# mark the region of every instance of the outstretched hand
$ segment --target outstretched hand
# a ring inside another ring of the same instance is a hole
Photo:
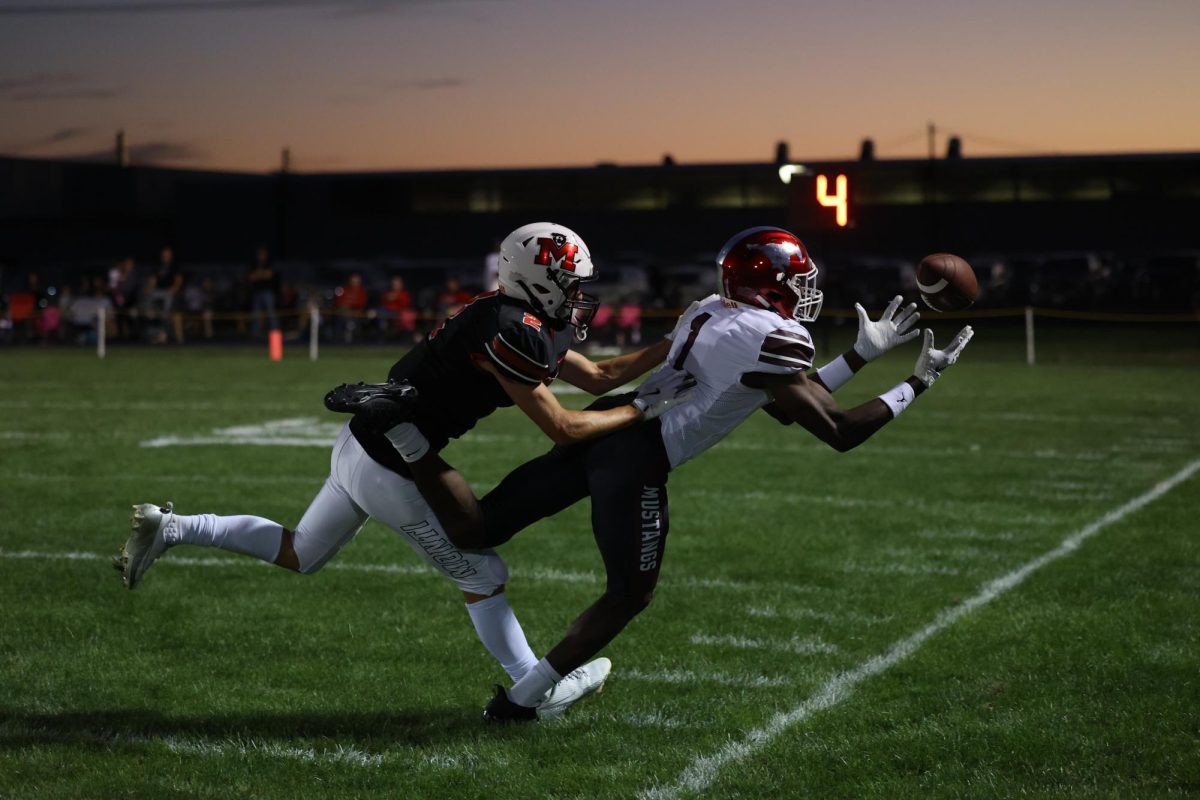
[[[945,349],[935,349],[933,332],[925,328],[922,350],[914,369],[914,376],[927,387],[931,386],[938,378],[944,370],[956,362],[973,335],[973,330],[968,324],[957,334]]]
[[[911,303],[901,309],[902,297],[898,294],[890,302],[877,321],[872,321],[861,304],[856,303],[855,307],[859,320],[859,332],[854,348],[855,352],[867,362],[872,361],[898,345],[916,338],[920,333],[914,327],[920,318],[916,303]]]

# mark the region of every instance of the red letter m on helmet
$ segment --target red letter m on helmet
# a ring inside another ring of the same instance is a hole
[[[550,267],[561,260],[560,268],[573,273],[576,268],[574,259],[578,251],[577,245],[567,242],[565,238],[556,234],[553,238],[538,238],[537,241],[540,247],[540,251],[534,259],[534,263],[543,266]]]

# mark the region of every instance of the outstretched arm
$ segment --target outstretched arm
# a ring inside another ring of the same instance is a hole
[[[901,309],[902,297],[898,294],[890,302],[878,320],[872,321],[861,304],[854,304],[859,320],[858,336],[852,348],[817,370],[809,377],[831,392],[836,391],[866,365],[898,345],[916,338],[920,332],[914,327],[920,318],[916,303],[911,303]]]
[[[926,330],[923,346],[912,376],[878,397],[849,409],[842,409],[824,386],[800,372],[790,375],[779,375],[764,373],[749,373],[741,379],[745,385],[766,390],[772,396],[773,416],[798,424],[838,451],[845,452],[859,445],[897,416],[920,394],[933,384],[944,370],[955,362],[974,333],[967,325],[944,350],[935,349],[931,331]]]
[[[644,419],[653,419],[686,397],[694,383],[689,375],[681,373],[660,384],[657,391],[635,399],[632,403],[610,409],[577,411],[563,408],[552,393],[543,385],[531,386],[502,378],[488,362],[481,362],[481,368],[490,369],[510,397],[555,443],[568,443],[600,435]],[[455,545],[467,549],[484,547],[483,514],[475,494],[463,476],[430,449],[424,438],[411,423],[402,423],[385,434],[407,463],[418,487]]]
[[[633,403],[602,410],[576,410],[564,408],[553,393],[543,384],[530,385],[512,380],[501,374],[490,361],[479,359],[477,365],[494,376],[505,392],[522,411],[556,444],[568,444],[596,437],[628,426],[643,420],[655,418],[684,396],[681,379],[673,392],[664,393],[652,403],[638,397]]]
[[[594,362],[575,351],[569,351],[560,369],[560,376],[568,383],[596,396],[602,395],[631,381],[661,363],[666,357],[672,344],[670,340],[664,339],[650,347],[612,358]]]

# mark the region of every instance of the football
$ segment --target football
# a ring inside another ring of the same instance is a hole
[[[917,282],[921,297],[927,306],[937,311],[961,311],[972,305],[978,297],[979,289],[974,272],[969,264],[961,257],[947,253],[934,253],[923,258],[917,268]]]

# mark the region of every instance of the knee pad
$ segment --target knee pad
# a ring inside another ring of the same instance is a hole
[[[473,552],[463,552],[469,570],[464,569],[457,574],[449,574],[451,579],[461,591],[487,596],[491,595],[507,582],[509,573],[506,563],[498,554],[491,550]]]

